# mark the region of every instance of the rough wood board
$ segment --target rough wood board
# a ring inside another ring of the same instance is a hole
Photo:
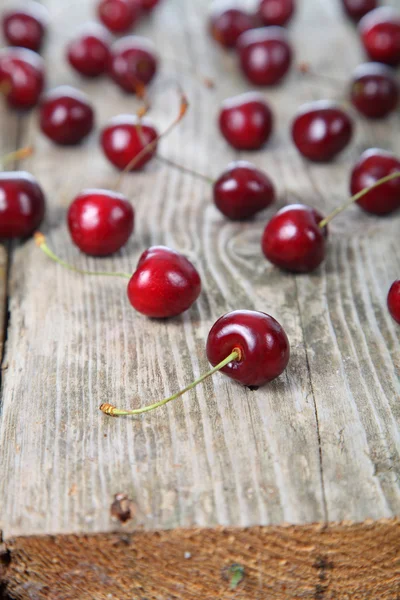
[[[116,257],[99,261],[83,257],[71,246],[63,217],[70,200],[83,186],[111,186],[116,174],[99,153],[96,134],[76,150],[57,149],[37,133],[35,117],[25,122],[25,140],[34,139],[37,153],[28,165],[47,191],[49,207],[46,229],[50,245],[62,256],[83,267],[130,271],[146,246],[162,243],[182,251],[192,258],[203,278],[204,292],[193,310],[169,323],[149,321],[132,311],[125,297],[124,282],[82,278],[53,265],[29,242],[14,255],[11,283],[11,309],[1,427],[0,527],[6,537],[44,533],[107,532],[116,528],[109,511],[114,493],[127,492],[138,508],[126,530],[225,525],[241,526],[389,517],[399,514],[399,328],[391,321],[385,307],[385,293],[400,271],[398,244],[399,216],[383,220],[367,217],[354,208],[333,224],[329,257],[324,267],[310,276],[294,277],[272,268],[260,255],[260,238],[265,223],[276,207],[247,224],[228,224],[211,205],[208,185],[154,162],[143,173],[128,178],[123,187],[136,208],[136,233],[126,248]],[[233,58],[220,52],[209,40],[204,30],[207,1],[167,0],[142,31],[154,39],[164,55],[163,79],[178,76],[191,100],[191,111],[179,130],[161,144],[163,155],[215,176],[235,155],[221,139],[214,124],[220,100],[249,87],[237,76]],[[219,315],[236,308],[254,308],[271,313],[284,325],[293,346],[290,369],[278,381],[254,393],[220,376],[169,407],[136,420],[109,420],[98,412],[99,403],[109,401],[125,406],[145,404],[181,388],[208,367],[204,347],[209,328]],[[377,144],[400,152],[397,115],[380,125],[358,121],[356,141],[333,165],[317,166],[302,162],[289,140],[288,124],[299,103],[315,98],[340,96],[339,86],[293,73],[282,87],[264,92],[278,116],[274,140],[260,153],[243,156],[265,168],[279,187],[279,206],[299,198],[327,212],[346,197],[349,167],[364,148]],[[328,0],[302,3],[291,33],[299,58],[344,80],[362,58],[353,29],[342,17],[335,2]],[[90,92],[97,109],[99,126],[114,114],[132,111],[137,103],[107,82],[84,83],[72,74],[62,57],[65,40],[90,13],[90,2],[63,3],[47,0],[54,21],[46,55],[50,84],[73,83]],[[164,130],[178,108],[173,87],[164,92],[159,84],[151,117]],[[217,80],[217,89],[210,93],[172,59],[184,60]]]

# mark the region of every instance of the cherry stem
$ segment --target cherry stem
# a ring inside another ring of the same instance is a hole
[[[325,218],[319,223],[319,227],[323,228],[329,224],[336,216],[345,210],[354,203],[366,195],[371,191],[376,188],[390,181],[400,177],[400,172],[396,172],[382,178],[369,187],[362,190],[353,196],[345,203],[337,208],[329,215]]]
[[[297,65],[297,71],[303,75],[309,75],[315,77],[319,79],[323,79],[330,82],[335,85],[340,84],[345,84],[345,80],[340,78],[335,77],[323,74],[316,71],[313,68],[310,64],[305,62],[302,62]]]
[[[118,277],[130,279],[131,275],[126,273],[118,272],[100,272],[83,270],[76,267],[70,264],[63,260],[53,253],[47,245],[45,236],[40,232],[35,232],[34,237],[35,241],[38,247],[51,259],[62,266],[67,269],[83,275],[105,276]]]
[[[160,161],[182,172],[193,176],[207,182],[212,185],[214,185],[215,181],[214,179],[204,174],[187,167],[181,165],[175,162],[168,158],[161,156],[157,154],[156,158]]]
[[[100,406],[100,410],[105,414],[112,417],[135,415],[146,413],[158,408],[180,397],[226,366],[230,363],[241,359],[242,354],[239,348],[234,348],[230,355],[212,369],[203,375],[179,392],[158,402],[139,409],[128,410],[118,409],[114,406],[107,403]]]
[[[12,152],[6,155],[2,158],[0,160],[3,166],[5,166],[10,163],[16,161],[22,160],[28,158],[33,154],[34,150],[33,146],[27,146]]]

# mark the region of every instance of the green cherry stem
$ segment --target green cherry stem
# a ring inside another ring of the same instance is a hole
[[[180,397],[226,366],[230,363],[241,359],[241,351],[236,347],[223,361],[179,392],[158,402],[139,409],[127,410],[121,410],[110,404],[102,404],[99,408],[106,415],[115,417],[122,416],[137,415],[152,411],[153,410],[163,406],[172,401]]]
[[[336,216],[345,210],[354,203],[366,195],[371,191],[376,188],[390,181],[400,177],[400,172],[396,172],[382,178],[369,187],[362,190],[353,196],[345,203],[337,208],[329,215],[325,218],[319,223],[319,227],[322,228],[326,227]]]

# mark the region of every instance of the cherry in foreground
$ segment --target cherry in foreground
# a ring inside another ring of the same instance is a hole
[[[101,146],[105,155],[112,164],[120,170],[124,170],[131,164],[130,170],[138,170],[144,167],[151,159],[157,151],[157,142],[159,135],[151,122],[145,119],[140,119],[136,116],[132,115],[122,115],[112,119],[104,129],[101,134]],[[145,148],[152,142],[156,142],[151,149],[145,152]],[[141,159],[132,166],[132,161],[140,154]]]
[[[389,291],[387,301],[389,311],[391,315],[396,322],[400,324],[400,280],[396,280],[392,285]]]
[[[370,12],[364,16],[359,25],[359,32],[365,49],[371,60],[384,63],[391,66],[398,66],[400,63],[400,12],[388,7],[381,7]]]
[[[384,177],[400,172],[400,160],[393,154],[387,151],[380,149],[374,148],[365,151],[360,157],[358,161],[352,170],[350,188],[353,195],[377,182]],[[383,215],[388,214],[400,208],[400,179],[396,178],[372,190],[357,201],[358,205],[364,210],[369,213],[377,215]]]
[[[2,23],[3,33],[8,45],[26,48],[38,52],[42,45],[46,30],[48,21],[48,13],[45,7],[41,4],[32,0],[30,1],[25,0],[24,7],[19,9],[13,9],[5,11],[2,18]]]
[[[251,83],[258,86],[272,86],[278,84],[286,76],[292,63],[293,52],[286,32],[283,28],[277,27],[266,27],[247,31],[238,38],[237,47],[241,69],[243,73],[249,81]]]
[[[5,238],[24,238],[30,236],[39,226],[43,219],[45,211],[45,196],[38,182],[33,176],[26,172],[4,172],[0,174],[0,237]]]
[[[112,79],[127,93],[135,93],[139,95],[143,94],[143,88],[151,82],[157,72],[158,66],[158,61],[154,47],[148,39],[137,36],[127,36],[119,40],[112,46],[109,67],[109,73]]]
[[[357,67],[353,73],[350,92],[352,103],[359,112],[367,118],[376,119],[384,118],[396,110],[399,102],[399,88],[394,71],[389,67],[380,63],[366,63]]]
[[[110,59],[110,55],[111,37],[107,30],[99,24],[93,23],[86,26],[83,31],[79,34],[68,44],[67,51],[67,58],[72,67],[82,76],[93,78],[104,74],[107,70]]]
[[[40,127],[42,132],[51,140],[55,143],[61,145],[75,145],[79,143],[92,131],[94,123],[94,111],[88,97],[82,92],[69,86],[60,86],[47,93],[42,99],[40,105]]]
[[[221,133],[229,144],[234,148],[240,150],[256,150],[261,148],[269,139],[273,128],[273,117],[271,109],[265,101],[262,95],[255,92],[248,92],[226,99],[222,104],[219,116],[219,125]]]
[[[22,48],[6,48],[0,52],[0,91],[6,98],[9,105],[14,108],[23,110],[32,108],[37,104],[44,87],[45,79],[45,72],[44,63],[40,56],[34,52],[30,50]]]

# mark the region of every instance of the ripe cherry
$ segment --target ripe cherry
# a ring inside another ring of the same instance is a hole
[[[302,106],[295,117],[292,126],[292,137],[295,144],[300,153],[311,161],[320,162],[330,161],[346,147],[351,140],[353,133],[353,125],[351,120],[344,110],[334,103],[326,101],[316,101]]]
[[[245,161],[238,161],[230,164],[215,183],[213,189],[214,201],[218,209],[227,217],[232,220],[241,220],[248,219],[269,206],[275,199],[275,189],[269,177],[250,163]]]
[[[359,30],[364,47],[371,60],[384,63],[392,66],[396,66],[400,64],[400,13],[397,11],[388,7],[381,7],[370,12],[364,16],[359,25]]]
[[[215,2],[212,8],[209,24],[211,35],[221,46],[228,48],[234,48],[239,37],[244,32],[256,27],[256,20],[254,16],[244,10],[234,7],[229,6],[226,2]]]
[[[30,50],[22,48],[8,48],[0,52],[0,89],[7,99],[8,104],[13,108],[22,109],[30,109],[36,105],[44,87],[45,77],[44,63],[40,56],[34,52]]]
[[[241,69],[244,74],[251,83],[258,86],[271,86],[280,82],[287,73],[291,65],[293,53],[285,29],[278,27],[266,27],[247,31],[238,38],[237,47]]]
[[[358,111],[366,117],[376,119],[385,117],[396,110],[399,100],[399,87],[396,80],[395,74],[392,69],[380,63],[366,63],[357,67],[353,74],[351,85],[351,101]]]
[[[0,238],[24,238],[30,235],[35,231],[42,221],[45,213],[45,198],[42,190],[38,182],[33,176],[26,172],[4,172],[0,174]]]
[[[98,5],[98,16],[105,26],[113,33],[126,33],[134,26],[140,15],[140,11],[137,3],[132,0],[101,0]]]
[[[268,140],[271,134],[273,127],[273,117],[271,109],[260,94],[253,92],[248,92],[228,99],[224,101],[221,107],[219,118],[219,126],[222,134],[229,144],[236,149],[241,150],[256,150],[262,147]]]
[[[400,280],[396,280],[392,285],[389,291],[387,301],[389,311],[391,315],[396,322],[400,324]]]
[[[133,232],[134,224],[134,211],[129,201],[121,194],[107,190],[97,189],[85,190],[74,199],[68,211],[68,225],[70,234],[73,241],[80,250],[86,254],[94,256],[108,256],[120,250],[126,243]]]
[[[107,30],[99,24],[94,23],[85,27],[84,31],[77,36],[68,44],[67,51],[68,60],[72,67],[80,74],[86,77],[97,77],[105,73],[107,70],[110,59],[110,52],[111,38]]]
[[[94,121],[94,111],[86,95],[78,90],[69,86],[60,86],[47,93],[41,100],[40,109],[40,127],[43,133],[50,139],[57,144],[62,145],[75,145],[82,141],[93,129]]]
[[[294,0],[261,0],[258,11],[259,16],[264,25],[269,26],[284,26],[289,22],[293,15],[295,10],[295,4]]]
[[[8,10],[3,14],[2,21],[3,33],[8,45],[26,48],[37,52],[40,50],[46,30],[48,21],[48,13],[45,7],[37,2],[33,1],[27,2],[25,2],[24,8]]]
[[[384,150],[374,148],[364,152],[354,167],[351,176],[350,188],[353,195],[370,186],[379,180],[393,173],[400,172],[400,160],[393,154]],[[394,179],[371,191],[358,201],[359,206],[367,212],[378,215],[384,215],[392,212],[400,208],[400,179]]]
[[[157,141],[158,137],[158,133],[151,123],[145,119],[140,120],[137,116],[127,115],[122,115],[112,119],[109,123],[103,130],[101,136],[101,145],[105,155],[112,164],[121,170],[126,169],[136,156],[142,153],[139,161],[133,166],[132,170],[140,170],[153,157],[157,150],[157,146],[152,147],[147,153],[143,153],[144,148],[153,141]]]
[[[377,8],[378,4],[378,0],[342,0],[343,7],[348,15],[351,19],[357,22],[364,16],[369,12]]]
[[[122,38],[113,45],[109,71],[111,77],[125,92],[136,93],[151,82],[157,71],[158,63],[153,46],[147,39],[136,36],[126,36],[128,37]]]

